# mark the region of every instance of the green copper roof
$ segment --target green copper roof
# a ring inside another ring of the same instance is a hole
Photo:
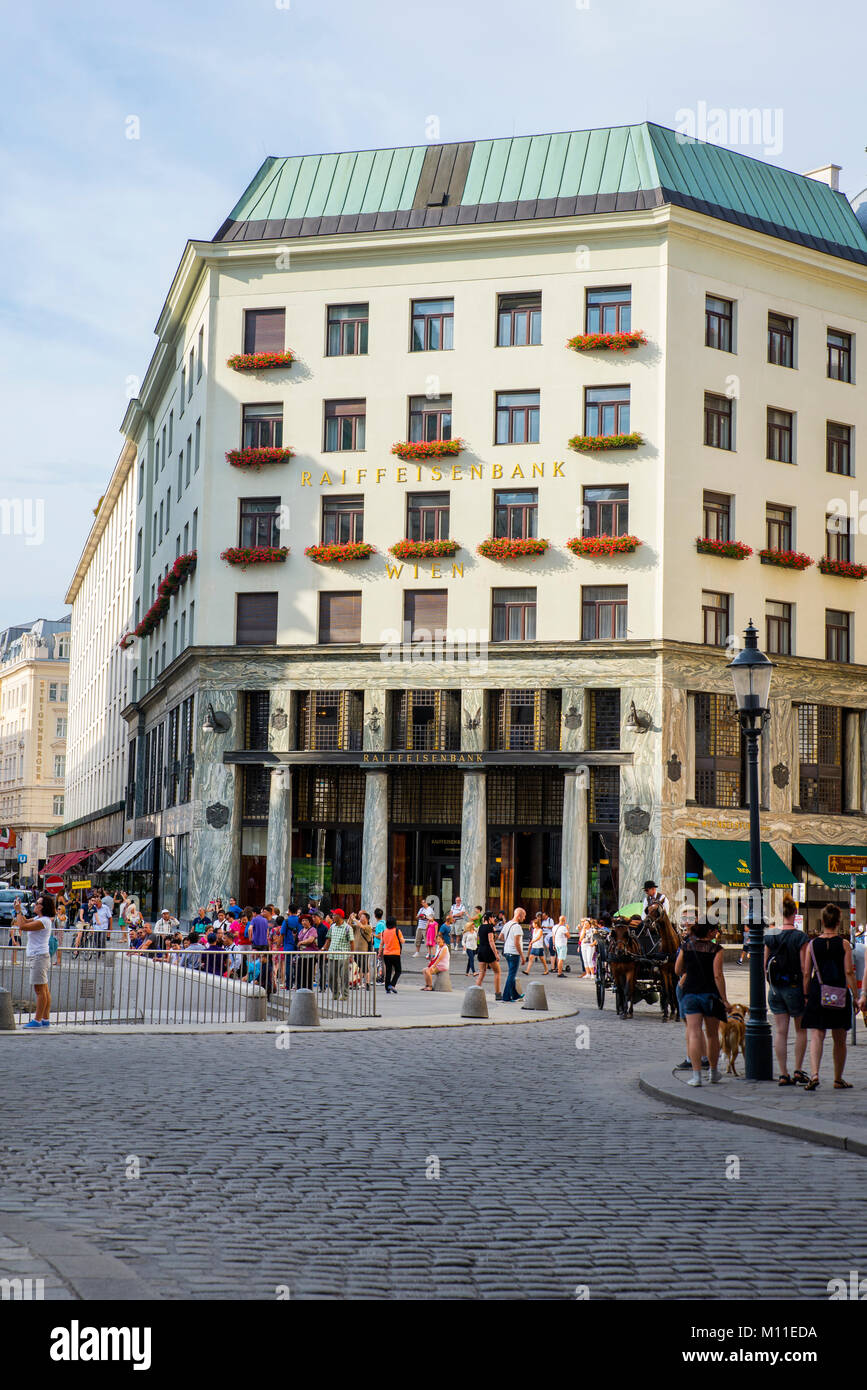
[[[647,123],[615,128],[360,152],[267,159],[217,234],[214,241],[258,240],[446,225],[461,225],[641,210],[675,204],[837,256],[867,263],[867,238],[845,197],[822,183],[713,144],[687,139],[663,127]]]

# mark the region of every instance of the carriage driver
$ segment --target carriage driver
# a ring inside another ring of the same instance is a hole
[[[643,917],[647,917],[648,909],[654,905],[660,905],[667,915],[670,916],[670,909],[667,897],[659,891],[656,884],[653,880],[649,880],[644,883],[644,896],[642,904],[642,911]]]

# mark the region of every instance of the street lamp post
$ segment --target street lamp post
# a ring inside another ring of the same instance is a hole
[[[732,677],[740,724],[746,740],[750,837],[750,879],[748,893],[748,915],[750,982],[750,1000],[745,1039],[745,1068],[747,1081],[768,1081],[772,1079],[772,1054],[771,1031],[767,1016],[764,970],[764,943],[765,923],[762,875],[758,761],[760,739],[769,708],[769,693],[773,663],[758,649],[757,630],[751,619],[745,631],[745,646],[728,666]]]

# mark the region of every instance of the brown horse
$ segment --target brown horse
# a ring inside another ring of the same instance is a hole
[[[645,954],[657,964],[660,974],[663,1021],[680,1019],[679,1006],[676,991],[677,982],[674,970],[674,965],[681,943],[678,935],[661,903],[654,903],[648,909],[643,930],[646,940],[649,935],[649,942],[645,947]]]
[[[608,960],[614,985],[617,1015],[624,1018],[633,1018],[634,991],[636,968],[641,955],[641,948],[628,921],[620,918],[614,918],[606,946]]]

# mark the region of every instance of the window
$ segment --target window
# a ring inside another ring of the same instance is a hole
[[[774,313],[768,313],[768,362],[777,365],[790,368],[794,367],[794,318]]]
[[[61,682],[59,689],[59,699],[61,703],[66,703],[68,698],[68,684],[65,682]]]
[[[186,368],[182,366],[181,373],[181,381],[179,401],[179,417],[183,417],[185,405],[186,387]]]
[[[158,478],[160,471],[160,443],[157,439],[155,447],[155,456],[154,479]],[[165,447],[165,427],[163,430],[163,447]]]
[[[170,411],[169,417],[168,436],[168,452],[171,453],[173,449],[173,436],[174,412]],[[163,453],[163,458],[162,467],[165,467],[167,455],[165,447]]]
[[[361,639],[361,592],[332,592],[326,591],[319,594],[319,644],[359,643]]]
[[[495,444],[539,442],[540,391],[529,391],[496,393],[496,427]]]
[[[366,403],[364,399],[359,400],[325,401],[325,451],[362,451],[365,447]]]
[[[366,354],[368,350],[368,332],[369,306],[365,303],[329,306],[327,321],[327,356],[358,355]]]
[[[490,704],[491,748],[507,751],[539,750],[552,746],[546,736],[549,722],[553,727],[554,719],[548,720],[548,697],[554,693],[538,689],[512,689],[491,692]],[[515,805],[498,807],[501,815],[511,823],[515,821]],[[559,709],[551,711],[559,716]],[[496,795],[492,800],[496,804]]]
[[[258,404],[243,406],[243,433],[242,440],[244,448],[273,447],[282,447],[283,407],[277,404]]]
[[[167,433],[166,426],[163,426],[162,431],[162,457],[165,457],[167,449]],[[158,476],[161,467],[159,458],[157,458],[157,465],[154,477]]]
[[[322,526],[322,544],[358,542],[363,540],[364,499],[360,496],[328,498],[323,500]]]
[[[191,601],[189,609],[189,642],[191,646],[194,641],[195,602]],[[276,618],[275,620],[275,629],[276,627]],[[276,603],[276,595],[275,598],[275,605]]]
[[[183,541],[183,553],[185,554],[189,553],[189,522],[184,524]]]
[[[502,294],[498,296],[498,317],[497,346],[539,345],[541,341],[541,292],[529,292],[521,294]]]
[[[280,534],[278,512],[280,505],[280,497],[268,497],[264,498],[240,498],[240,520],[239,545],[243,547],[280,546]]]
[[[793,413],[769,407],[767,411],[767,456],[770,460],[793,463]]]
[[[839,707],[811,704],[797,705],[798,743],[800,764],[799,787],[799,806],[802,811],[829,814],[840,814],[843,808],[842,728],[843,724],[843,712]]]
[[[766,509],[766,545],[768,549],[787,551],[793,549],[793,511],[791,507],[767,504]]]
[[[183,488],[183,468],[184,456],[182,451],[178,457],[177,488],[177,494],[179,498]]]
[[[298,722],[298,746],[306,750],[352,750],[362,748],[363,695],[361,691],[344,691],[306,691],[300,703]],[[262,746],[267,747],[267,733]]]
[[[851,624],[852,614],[848,612],[826,609],[825,621],[826,643],[826,660],[844,663],[851,662]]]
[[[452,298],[440,300],[417,300],[412,303],[411,351],[432,350],[447,350],[453,347],[454,302]]]
[[[445,639],[447,628],[447,591],[423,590],[425,591],[404,591],[404,619],[403,638],[404,642],[442,643]]]
[[[537,536],[538,489],[494,492],[494,538],[532,538]]]
[[[63,778],[65,775],[65,771],[66,759],[64,754],[57,754],[54,758],[54,778]]]
[[[247,310],[245,314],[244,331],[244,353],[267,352],[283,352],[285,348],[285,309],[272,309],[268,310]]]
[[[141,502],[143,498],[145,478],[145,470],[144,461],[142,460],[139,465],[138,482],[138,501]]]
[[[461,724],[460,692],[440,689],[412,689],[395,692],[392,710],[392,741],[389,746],[400,749],[427,750],[444,750],[459,749]]]
[[[628,534],[628,485],[619,485],[606,487],[585,487],[583,491],[583,535],[590,537],[595,536],[616,536]]]
[[[204,327],[201,327],[198,335],[198,350],[197,373],[196,377],[197,381],[201,379],[203,371],[203,357],[204,335]]]
[[[180,557],[181,551],[181,536],[179,532],[176,537],[176,560]]]
[[[615,586],[597,587],[582,587],[582,640],[621,639],[626,637],[627,621],[627,586]]]
[[[792,655],[791,639],[792,633],[792,604],[774,601],[766,601],[766,653]]]
[[[704,415],[705,419],[704,442],[707,446],[729,450],[733,449],[733,403],[730,398],[706,392],[704,398]]]
[[[158,514],[155,510],[153,514],[152,531],[152,555],[155,555],[157,544],[157,530]]]
[[[517,588],[515,589],[494,589],[492,595],[492,640],[496,642],[534,640],[536,636],[536,588]]]
[[[192,521],[192,550],[196,550],[197,544],[197,534],[198,510],[194,509]]]
[[[852,383],[852,334],[829,329],[827,335],[827,374],[830,378],[848,383]]]
[[[409,423],[409,439],[414,442],[421,441],[443,441],[451,439],[452,410],[451,395],[445,395],[431,400],[423,396],[410,398]]]
[[[135,567],[137,572],[141,568],[143,544],[143,534],[142,529],[139,529],[137,534],[136,543],[136,554]]]
[[[48,696],[49,702],[56,702],[58,699],[58,684],[52,681],[49,685],[49,694]]]
[[[187,399],[190,400],[192,396],[194,387],[195,348],[191,348],[189,352],[187,380],[188,380]]]
[[[158,533],[159,543],[162,542],[164,531],[164,514],[165,504],[164,500],[160,502],[159,513],[159,529]]]
[[[708,347],[727,352],[733,352],[733,301],[706,295],[706,332],[705,343]]]
[[[188,436],[186,446],[186,476],[185,481],[187,488],[190,484],[191,478],[192,446],[192,436]]]
[[[165,526],[165,534],[167,534],[170,529],[171,490],[168,487],[166,497]]]
[[[407,502],[407,537],[412,540],[444,540],[449,538],[450,498],[448,491],[434,493],[409,494]]]
[[[703,590],[702,595],[703,644],[725,647],[731,629],[731,595]]]
[[[276,592],[236,594],[236,645],[275,645],[277,637],[277,614],[278,596]],[[191,643],[193,621],[191,604],[190,631]]]
[[[52,814],[56,817],[62,817],[64,813],[64,795],[55,795],[53,798]]]
[[[587,388],[585,392],[585,423],[584,434],[590,436],[610,436],[630,433],[630,388],[626,386],[607,387]]]
[[[731,537],[731,496],[705,491],[703,497],[703,529],[702,534],[705,538],[720,541],[729,541]]]
[[[620,748],[621,721],[619,689],[600,689],[589,691],[588,748],[595,750],[615,750]]]
[[[849,476],[853,475],[851,440],[852,431],[850,426],[828,421],[826,425],[826,467],[828,472]]]
[[[826,514],[826,557],[832,560],[850,563],[854,559],[853,538],[853,525],[852,518],[838,513]]]
[[[603,289],[587,290],[585,326],[586,333],[610,333],[631,331],[631,286],[622,286]]]
[[[194,471],[198,471],[200,463],[201,422],[201,418],[196,422],[195,435]]]
[[[742,803],[742,768],[741,737],[734,695],[698,693],[694,696],[695,716],[695,760],[696,772],[695,799],[699,805],[723,808],[739,808]]]
[[[66,716],[58,716],[56,720],[55,737],[60,738],[66,738],[67,734],[67,720]]]

